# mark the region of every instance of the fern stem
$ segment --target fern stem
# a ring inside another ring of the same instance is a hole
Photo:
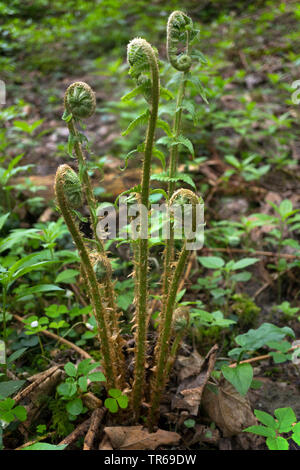
[[[88,279],[88,286],[95,315],[98,325],[98,330],[101,343],[101,351],[103,356],[104,366],[108,387],[115,387],[117,383],[115,367],[114,355],[111,350],[112,346],[110,342],[110,333],[105,316],[106,312],[101,300],[101,297],[96,277],[92,266],[91,261],[81,235],[74,221],[66,200],[64,192],[64,176],[66,168],[70,168],[66,165],[63,165],[58,168],[55,181],[55,190],[57,201],[67,226],[72,236],[79,253],[82,263],[86,278]]]
[[[93,233],[98,252],[105,258],[108,264],[111,264],[106,254],[103,242],[98,236],[97,231],[98,218],[97,217],[97,206],[92,187],[91,181],[87,169],[85,156],[79,138],[78,131],[72,118],[68,123],[68,128],[71,135],[75,137],[74,149],[79,165],[79,171],[81,175],[87,202],[90,214]],[[111,336],[115,336],[118,350],[117,357],[119,375],[124,376],[125,360],[122,348],[122,343],[118,318],[119,317],[115,300],[114,290],[110,274],[107,270],[104,275],[104,290],[105,296],[108,302],[109,312],[109,327]]]
[[[147,313],[148,291],[148,213],[146,221],[142,216],[141,221],[139,244],[137,275],[138,284],[137,295],[137,308],[136,317],[137,323],[136,327],[135,364],[135,371],[132,395],[132,404],[136,420],[138,420],[140,415],[140,410],[143,396],[145,377],[145,364],[146,358],[147,336],[148,317]],[[158,112],[159,98],[159,71],[156,57],[152,47],[145,40],[137,39],[130,42],[131,47],[139,47],[145,55],[150,67],[151,79],[152,84],[151,93],[151,107],[146,136],[142,174],[141,193],[141,201],[142,207],[149,209],[149,202],[150,180],[152,152]]]
[[[178,287],[187,259],[189,251],[186,248],[186,242],[185,242],[180,254],[172,279],[170,283],[169,292],[166,304],[165,316],[161,333],[157,346],[155,364],[155,374],[151,389],[151,404],[149,416],[149,425],[151,430],[157,418],[158,410],[161,397],[167,378],[165,373],[166,369],[166,361],[169,356],[169,350],[172,325],[172,318]]]

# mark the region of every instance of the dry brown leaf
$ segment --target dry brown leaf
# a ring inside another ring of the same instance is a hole
[[[191,354],[188,356],[178,356],[177,361],[177,365],[179,366],[180,370],[179,374],[178,375],[180,382],[187,378],[188,377],[196,375],[200,373],[202,365],[203,365],[205,358],[199,354],[196,350],[193,350]]]
[[[212,429],[209,427],[205,425],[200,424],[196,424],[193,430],[194,431],[192,436],[191,441],[188,442],[189,446],[193,445],[199,442],[203,442],[215,445],[217,445],[219,441],[220,437],[220,433],[218,429]]]
[[[176,394],[172,402],[172,409],[183,409],[188,410],[190,414],[196,416],[198,413],[203,391],[206,384],[209,378],[214,367],[218,347],[215,344],[211,349],[207,355],[202,363],[201,371],[198,375],[186,378],[179,386],[177,390]]]
[[[169,445],[175,445],[179,443],[180,439],[180,435],[176,433],[158,429],[155,433],[151,433],[140,425],[138,426],[124,426],[106,427],[104,431],[114,449],[123,450],[153,450],[160,446]],[[106,445],[107,447],[107,440]]]
[[[205,387],[202,398],[202,405],[204,410],[212,421],[217,425],[222,432],[224,437],[229,437],[239,434],[244,429],[249,426],[256,424],[256,420],[251,408],[248,398],[241,396],[229,382],[222,380],[217,388],[217,394],[212,391],[209,387]]]

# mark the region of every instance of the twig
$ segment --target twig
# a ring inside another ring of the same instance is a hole
[[[259,356],[252,358],[250,358],[246,360],[241,361],[238,363],[234,363],[230,365],[229,366],[229,367],[234,368],[238,365],[240,364],[249,363],[255,362],[267,359],[272,357],[271,354],[266,354],[264,355]],[[300,347],[300,343],[299,345],[296,345],[290,348],[287,352],[291,352]]]
[[[84,307],[86,307],[88,304],[84,298],[83,297],[79,290],[75,284],[71,284],[70,286],[73,291]]]
[[[45,435],[39,437],[34,440],[26,442],[26,443],[16,448],[15,450],[21,450],[37,443],[55,434],[55,431],[51,431],[53,432],[50,432]]]
[[[188,262],[188,263],[184,276],[181,281],[178,288],[178,292],[180,292],[183,288],[185,284],[189,277],[193,264],[194,261],[196,256],[195,252],[192,252],[192,253]]]
[[[107,410],[104,408],[98,408],[93,411],[93,412],[91,416],[91,420],[89,428],[84,440],[84,443],[83,450],[92,450],[94,441],[96,437],[101,422],[105,415]]]
[[[14,397],[15,403],[17,403],[21,401],[42,383],[47,379],[51,377],[54,374],[60,369],[60,366],[54,366],[36,376],[38,377],[29,385],[24,389],[17,393],[18,394]]]
[[[225,252],[229,254],[232,253],[250,254],[258,256],[278,257],[288,259],[296,259],[300,258],[300,253],[299,255],[287,254],[282,253],[280,254],[274,252],[264,251],[254,251],[245,249],[229,248],[223,248],[205,247],[204,249],[207,251]]]
[[[76,441],[79,437],[80,437],[89,429],[91,421],[91,418],[89,418],[82,423],[71,433],[62,440],[58,445],[69,445]]]
[[[67,345],[74,350],[80,355],[85,358],[89,359],[93,358],[85,351],[73,343],[49,331],[45,330],[44,329],[41,333],[59,342]],[[22,323],[25,323],[23,318],[16,314],[13,314],[13,317],[17,320]]]

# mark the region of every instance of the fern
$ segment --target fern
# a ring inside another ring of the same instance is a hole
[[[187,174],[178,174],[173,177],[169,177],[167,174],[163,173],[159,174],[157,174],[151,175],[151,180],[153,180],[163,182],[168,182],[166,183],[172,182],[176,183],[177,182],[182,181],[196,189],[195,183],[194,183],[192,178]]]
[[[140,126],[145,125],[148,123],[149,115],[149,110],[146,110],[145,112],[141,114],[131,122],[127,128],[122,134],[122,136],[126,136],[127,135],[131,132],[137,127]]]

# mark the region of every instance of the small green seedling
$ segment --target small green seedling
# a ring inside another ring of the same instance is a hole
[[[66,403],[66,408],[71,418],[74,418],[87,410],[84,406],[81,396],[88,391],[88,381],[93,382],[105,382],[106,379],[103,373],[99,371],[93,372],[91,371],[100,366],[100,362],[94,362],[90,359],[85,359],[79,363],[77,368],[73,363],[69,362],[63,367],[67,375],[66,381],[58,385],[57,391],[60,396]]]
[[[224,309],[225,317],[229,312],[229,302],[235,290],[236,283],[241,282],[246,282],[250,280],[252,276],[252,274],[244,269],[258,262],[259,258],[244,258],[237,261],[230,260],[226,264],[223,258],[215,256],[200,256],[198,259],[202,266],[208,269],[214,270],[213,275],[205,279],[201,279],[198,283],[202,287],[206,287],[210,292],[213,297],[214,301],[217,305],[224,305]],[[224,283],[224,288],[220,287],[220,283]]]
[[[188,419],[184,421],[184,425],[188,428],[193,428],[195,426],[196,422],[194,419]]]
[[[110,389],[108,392],[111,398],[107,398],[104,403],[104,406],[112,413],[117,413],[119,409],[119,407],[122,409],[126,409],[128,405],[128,397],[121,392],[120,390],[116,389]]]
[[[284,408],[279,408],[274,411],[275,418],[268,413],[258,410],[254,410],[255,415],[262,425],[254,425],[244,429],[244,432],[248,432],[266,437],[266,444],[269,450],[289,450],[289,443],[288,441],[292,439],[297,445],[300,445],[300,422],[296,423],[297,418],[292,408],[288,407]]]
[[[0,396],[0,450],[4,449],[3,448],[3,440],[2,442],[3,431],[8,425],[16,420],[23,422],[27,419],[27,413],[25,407],[20,405],[15,405],[15,400],[9,397],[4,398]]]

